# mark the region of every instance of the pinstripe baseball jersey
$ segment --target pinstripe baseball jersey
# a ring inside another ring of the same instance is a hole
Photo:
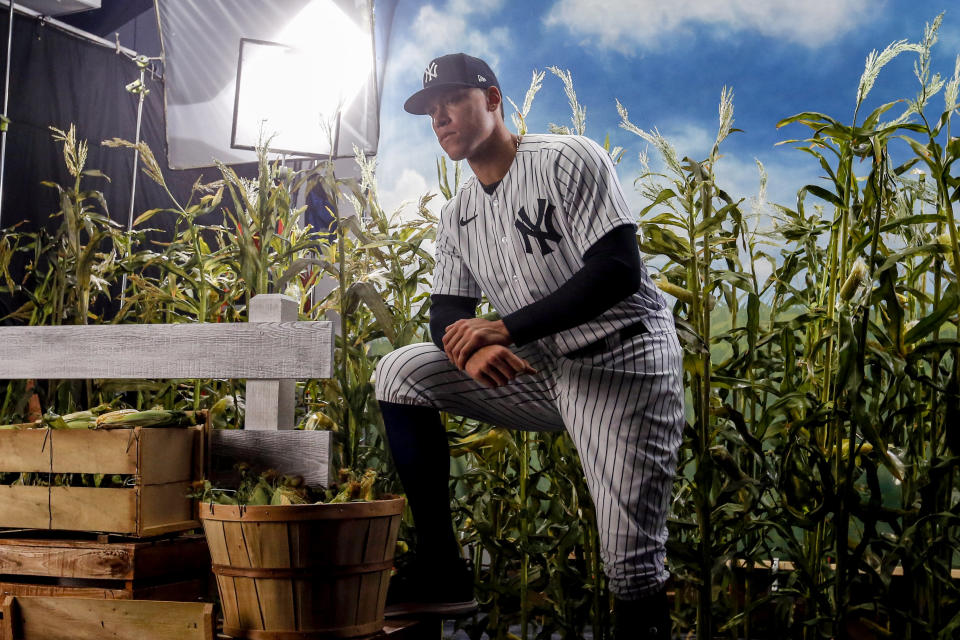
[[[558,135],[524,135],[513,163],[493,194],[487,194],[475,176],[470,178],[442,210],[437,236],[433,293],[479,298],[482,292],[501,315],[506,315],[551,294],[583,267],[583,254],[606,233],[623,225],[636,225],[624,197],[612,160],[602,147],[586,137]],[[674,330],[673,315],[647,273],[643,265],[639,290],[592,320],[539,341],[558,353],[567,353],[593,343],[641,320],[649,330]]]

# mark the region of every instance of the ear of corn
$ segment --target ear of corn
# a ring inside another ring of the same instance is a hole
[[[951,240],[949,232],[940,235],[936,238],[936,242],[943,247],[940,251],[944,256],[945,260],[952,270],[956,270],[956,267],[953,254],[951,250]]]
[[[361,492],[360,499],[364,501],[372,501],[375,499],[374,490],[374,486],[377,479],[377,472],[372,469],[367,469],[360,480]]]
[[[254,488],[247,503],[252,506],[259,506],[271,504],[272,495],[271,488],[265,480],[261,479]]]
[[[676,298],[682,302],[689,304],[693,304],[694,298],[693,293],[687,289],[678,285],[673,284],[664,278],[656,278],[654,281],[657,287],[662,291]]]
[[[68,423],[74,421],[94,419],[98,416],[107,412],[112,408],[109,404],[104,403],[88,410],[65,414],[61,417]]]
[[[340,489],[340,491],[329,501],[331,504],[344,503],[359,499],[361,495],[362,488],[360,483],[355,481],[350,481]]]
[[[104,404],[93,409],[61,415],[51,412],[45,413],[41,420],[35,422],[0,425],[0,430],[13,430],[44,427],[52,429],[105,429],[128,428],[136,426],[153,427],[179,427],[194,426],[197,422],[196,411],[176,411],[157,409],[142,411],[131,409],[122,409],[103,413],[111,406]]]
[[[869,271],[863,260],[857,259],[850,273],[840,289],[839,296],[842,301],[850,301],[854,296],[869,276]]]
[[[122,409],[105,413],[97,417],[95,423],[95,427],[99,428],[102,425],[109,424],[113,424],[119,421],[121,417],[137,413],[137,411],[133,409]]]
[[[36,421],[34,422],[22,423],[8,424],[4,425],[0,425],[0,430],[19,430],[31,428],[37,428],[42,425],[42,421]]]
[[[317,411],[310,414],[303,423],[303,430],[322,430],[339,431],[338,427],[334,421],[328,416],[321,412]]]
[[[270,501],[271,505],[306,504],[309,502],[306,497],[304,492],[289,486],[282,486],[276,488]]]
[[[301,476],[282,475],[271,469],[258,473],[247,464],[241,463],[234,466],[241,478],[236,490],[216,488],[207,480],[194,482],[188,496],[208,503],[259,506],[268,505],[277,506],[284,505],[322,503],[344,503],[354,501],[373,501],[377,499],[376,484],[378,473],[373,469],[368,469],[358,478],[355,472],[349,469],[340,469],[339,483],[326,490],[314,489],[305,486]]]
[[[226,395],[215,403],[211,408],[209,412],[210,423],[212,428],[217,429],[224,429],[229,428],[231,419],[235,413],[235,401],[234,397],[230,395]]]
[[[127,428],[136,426],[149,427],[181,427],[192,426],[196,424],[196,413],[192,411],[158,410],[153,409],[144,411],[128,410],[119,410],[104,414],[96,418],[95,428],[102,429]]]

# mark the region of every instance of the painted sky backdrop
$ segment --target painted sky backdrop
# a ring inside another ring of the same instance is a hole
[[[950,80],[960,48],[960,0],[711,0],[546,0],[522,2],[502,0],[400,0],[394,20],[383,87],[378,171],[381,200],[388,212],[437,188],[435,161],[441,152],[426,117],[411,116],[402,111],[403,100],[420,87],[423,68],[434,56],[460,51],[485,58],[495,70],[505,94],[521,105],[533,71],[553,66],[571,71],[578,98],[586,108],[586,134],[600,142],[609,134],[612,143],[627,149],[618,173],[637,211],[643,203],[631,186],[641,169],[637,154],[648,147],[643,140],[619,127],[616,98],[629,110],[631,122],[645,130],[658,129],[684,155],[703,160],[716,137],[720,93],[725,85],[734,90],[734,126],[745,131],[732,134],[722,146],[724,156],[717,168],[720,186],[736,197],[754,197],[760,184],[755,159],[762,161],[769,175],[767,201],[794,206],[798,188],[817,180],[819,167],[811,156],[776,142],[806,135],[800,124],[776,130],[776,121],[802,111],[820,111],[847,123],[852,119],[857,89],[867,55],[897,40],[921,41],[926,24],[945,11],[933,57],[933,70]],[[912,69],[917,54],[906,52],[884,67],[865,104],[866,112],[886,101],[915,96],[919,86]],[[531,132],[547,132],[549,123],[569,125],[571,114],[561,81],[548,71],[526,123]],[[943,107],[942,91],[931,103],[938,116]]]

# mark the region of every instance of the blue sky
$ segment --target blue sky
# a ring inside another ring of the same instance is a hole
[[[923,37],[924,25],[946,10],[933,58],[933,70],[950,79],[960,47],[960,4],[946,0],[691,0],[547,0],[523,2],[500,0],[436,0],[430,3],[400,0],[393,25],[383,90],[378,171],[381,201],[389,211],[436,188],[435,161],[440,152],[427,118],[408,115],[402,109],[403,100],[420,86],[422,69],[432,57],[459,50],[485,58],[497,74],[505,94],[521,105],[533,71],[555,66],[571,71],[579,100],[587,108],[587,135],[600,141],[606,136],[628,150],[618,172],[634,206],[643,206],[631,186],[639,171],[638,153],[647,147],[640,138],[618,127],[617,98],[629,111],[632,122],[645,130],[656,128],[684,155],[703,159],[712,145],[718,125],[718,106],[723,86],[734,89],[735,127],[745,130],[726,139],[718,172],[720,185],[737,198],[754,196],[759,184],[755,158],[763,162],[769,174],[768,201],[793,206],[798,188],[817,179],[819,170],[812,157],[776,142],[805,135],[800,125],[776,130],[776,121],[802,111],[821,111],[848,123],[852,118],[857,87],[868,53],[901,39],[917,42]],[[918,87],[912,68],[916,54],[906,53],[885,66],[865,104],[866,112],[885,101],[914,96]],[[549,123],[570,124],[570,112],[560,79],[548,72],[527,121],[530,132],[546,132]],[[931,103],[938,115],[943,106],[942,91]]]

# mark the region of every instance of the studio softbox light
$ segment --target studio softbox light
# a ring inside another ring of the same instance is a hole
[[[216,159],[227,164],[255,161],[253,150],[262,129],[264,136],[275,136],[271,148],[302,157],[352,156],[354,144],[370,156],[376,153],[379,135],[379,118],[371,0],[206,0],[199,2],[156,0],[164,59],[165,104],[169,166],[176,169],[213,166]],[[328,137],[317,132],[332,124],[338,147],[331,150]]]

